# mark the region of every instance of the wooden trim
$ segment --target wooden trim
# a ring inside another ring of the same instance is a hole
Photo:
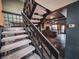
[[[0,24],[0,28],[3,28],[5,26],[1,25]]]

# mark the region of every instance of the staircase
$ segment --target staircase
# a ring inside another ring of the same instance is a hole
[[[0,51],[0,55],[1,59],[59,59],[59,52],[50,42],[41,32],[37,27],[41,21],[38,19],[35,18],[37,17],[33,17],[31,20],[24,14],[26,13],[22,13],[22,15],[13,13],[11,12],[3,11],[5,12],[3,12],[5,16],[4,15],[5,20],[5,24],[3,29],[1,43],[2,45]],[[37,16],[39,16],[38,14]],[[8,16],[9,15],[11,16]]]
[[[7,27],[9,28],[4,28],[2,34],[4,36],[1,41],[2,42],[2,46],[0,50],[0,53],[2,57],[0,58],[3,59],[23,59],[21,58],[26,59],[40,59],[39,55],[38,55],[33,51],[35,51],[35,47],[31,44],[33,42],[29,39],[29,35],[26,33],[26,29],[25,31],[23,27],[9,27],[11,28]]]
[[[12,20],[15,18],[12,18],[11,22],[8,20],[10,20],[8,16],[7,18],[9,19],[5,21],[6,23],[6,21],[9,23],[7,24],[5,23],[5,25],[3,29],[2,35],[1,44],[2,45],[0,51],[0,55],[1,59],[58,59],[59,57],[59,52],[49,41],[41,32],[36,26],[37,26],[40,21],[39,20],[35,20],[31,19],[32,20],[28,19],[28,18],[23,12],[22,15],[19,15],[11,13],[10,14],[19,16],[20,18],[20,16],[24,18],[20,24],[20,20],[18,23],[18,20],[15,24],[15,20]],[[18,25],[16,24],[19,23]],[[17,21],[17,18],[16,19]]]

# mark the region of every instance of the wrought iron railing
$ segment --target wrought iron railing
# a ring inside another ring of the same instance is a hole
[[[53,59],[52,57],[56,58],[55,59],[59,59],[59,52],[50,42],[40,31],[35,25],[34,26],[32,22],[30,22],[30,19],[24,14],[26,13],[22,13],[24,23],[27,29],[28,35],[29,33],[30,39],[31,39],[33,44],[36,48],[36,52],[40,55],[41,59]]]
[[[21,26],[19,27],[23,26],[23,22],[22,15],[20,14],[15,13],[6,11],[2,11],[4,16],[4,27],[12,27]]]

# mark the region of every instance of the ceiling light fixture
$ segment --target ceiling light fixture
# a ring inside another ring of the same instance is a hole
[[[50,19],[56,18],[55,17],[55,16],[51,16]]]

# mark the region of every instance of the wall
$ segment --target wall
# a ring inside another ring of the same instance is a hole
[[[1,33],[2,33],[3,25],[4,25],[4,18],[3,18],[2,10],[3,8],[2,8],[2,0],[0,0],[0,48],[1,48],[1,39],[2,39],[2,36],[1,35],[2,35]],[[0,59],[2,58],[0,57]],[[1,56],[1,55],[0,56]]]
[[[67,18],[67,8],[65,8],[59,12],[61,13],[62,14]]]
[[[4,6],[3,10],[11,12],[18,13],[20,14],[23,9],[23,2],[22,2],[19,0],[3,0],[3,8]]]
[[[77,2],[72,4],[67,7],[67,13],[68,11],[67,15],[68,13],[67,17],[68,15],[67,20],[67,24],[75,24],[75,27],[73,28],[68,28],[66,32],[67,36],[66,41],[66,47],[65,51],[66,49],[65,54],[65,59],[79,59],[79,1]]]
[[[4,22],[3,14],[2,13],[2,8],[3,10],[2,5],[2,1],[0,0],[0,26],[3,26]]]

